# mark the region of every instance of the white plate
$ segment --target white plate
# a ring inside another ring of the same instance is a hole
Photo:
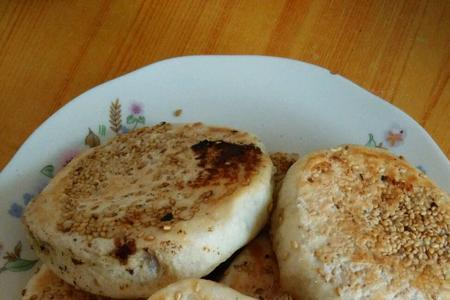
[[[0,259],[0,299],[19,299],[21,290],[32,273],[35,257],[29,247],[19,218],[28,201],[48,183],[50,177],[75,154],[87,148],[85,138],[92,129],[88,143],[104,142],[116,133],[109,127],[118,126],[119,116],[122,122],[120,132],[129,130],[136,126],[151,125],[162,121],[177,122],[201,121],[219,125],[226,125],[251,131],[260,136],[270,151],[290,151],[304,154],[313,150],[345,143],[380,145],[406,157],[412,164],[422,169],[446,191],[450,191],[450,166],[449,161],[432,139],[413,119],[391,105],[347,80],[322,68],[293,60],[258,56],[194,56],[166,60],[141,69],[101,85],[79,96],[52,116],[31,135],[0,175],[0,256],[6,256],[19,242],[23,243],[22,251],[16,250],[16,254]],[[182,108],[182,116],[176,117],[172,112]],[[116,124],[109,123],[110,113],[116,120]],[[111,104],[118,98],[120,106]]]

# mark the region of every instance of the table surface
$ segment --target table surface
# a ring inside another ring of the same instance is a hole
[[[429,132],[449,158],[450,156],[450,1],[379,0],[353,1],[294,1],[270,0],[203,1],[28,1],[0,1],[0,125],[0,170],[4,167],[27,137],[47,118],[67,102],[81,93],[103,82],[159,60],[180,55],[205,54],[261,54],[294,58],[322,66],[349,79],[407,112]]]

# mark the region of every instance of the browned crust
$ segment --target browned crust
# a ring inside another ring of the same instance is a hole
[[[232,143],[221,140],[212,141],[208,140],[203,140],[191,146],[191,148],[195,153],[198,161],[197,166],[202,169],[197,177],[188,184],[193,187],[201,187],[219,184],[225,180],[227,185],[234,183],[240,180],[249,181],[251,177],[261,162],[262,152],[260,148],[252,144],[240,144]],[[244,170],[244,174],[240,176],[241,168]]]
[[[288,170],[299,158],[299,154],[297,153],[274,152],[269,155],[274,165],[276,171],[274,175],[274,181],[275,185],[274,192],[274,196],[276,197],[278,193],[281,186],[283,180]]]

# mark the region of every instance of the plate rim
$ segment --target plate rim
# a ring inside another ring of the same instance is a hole
[[[137,74],[162,65],[189,60],[216,59],[254,59],[270,61],[281,61],[299,64],[312,68],[321,70],[327,72],[332,76],[336,76],[362,89],[378,99],[366,99],[362,101],[372,101],[378,105],[384,106],[387,109],[394,110],[401,115],[413,123],[422,133],[432,145],[437,154],[450,171],[450,161],[437,143],[424,127],[421,125],[412,117],[400,108],[363,87],[350,79],[343,76],[338,73],[335,73],[324,67],[307,62],[291,58],[274,56],[256,55],[226,54],[228,55],[193,55],[179,56],[167,58],[148,64],[99,84],[83,92],[70,100],[40,123],[25,140],[20,146],[5,166],[0,171],[0,176],[8,172],[13,166],[15,161],[28,143],[32,140],[33,136],[57,115],[77,104],[86,95],[93,92],[97,89],[108,85],[112,83],[123,79],[133,74]]]

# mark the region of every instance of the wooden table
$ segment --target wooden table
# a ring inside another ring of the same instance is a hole
[[[0,169],[6,164],[24,141],[45,119],[70,100],[91,87],[140,67],[168,57],[196,54],[260,54],[289,57],[323,66],[346,77],[404,110],[426,128],[446,154],[450,156],[450,1],[376,0],[356,1],[309,1],[257,0],[217,1],[213,0],[181,1],[176,0],[146,1],[121,0],[115,1],[4,1],[0,1]]]

